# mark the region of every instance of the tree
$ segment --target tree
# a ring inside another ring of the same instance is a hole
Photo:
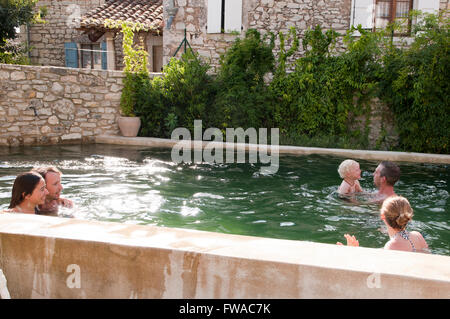
[[[20,26],[29,22],[36,22],[41,21],[41,10],[35,14],[34,9],[38,0],[0,0],[0,52],[8,39],[14,39],[16,36],[16,28]]]

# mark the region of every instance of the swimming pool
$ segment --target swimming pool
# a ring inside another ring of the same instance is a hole
[[[60,214],[77,218],[193,229],[235,234],[328,243],[344,240],[343,235],[347,233],[354,234],[359,240],[362,247],[382,247],[388,239],[376,205],[355,205],[344,202],[336,197],[335,192],[341,181],[336,169],[343,158],[319,155],[297,156],[280,155],[279,171],[273,175],[261,175],[259,164],[176,164],[171,161],[169,149],[158,149],[143,147],[93,144],[95,145],[68,145],[16,148],[1,148],[0,153],[0,209],[7,207],[10,199],[12,183],[17,174],[38,165],[55,165],[63,171],[63,196],[72,199],[76,205],[74,210],[62,209]],[[396,193],[408,198],[416,213],[408,230],[418,230],[423,234],[434,254],[450,255],[449,209],[448,205],[450,176],[449,165],[404,163],[398,163],[402,171],[402,176],[396,187]],[[372,180],[372,173],[379,162],[360,160],[362,172],[361,186],[366,190],[375,191]]]

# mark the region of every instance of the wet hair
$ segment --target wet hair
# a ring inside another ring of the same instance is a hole
[[[51,172],[59,174],[61,177],[62,173],[60,170],[53,166],[49,166],[47,167],[43,167],[33,168],[33,170],[31,171],[38,173],[45,179],[47,173]]]
[[[26,196],[33,193],[34,190],[39,183],[43,178],[43,177],[35,172],[30,172],[22,173],[17,176],[14,182],[12,190],[12,195],[9,207],[11,209],[22,203]]]
[[[401,196],[395,196],[385,199],[381,208],[381,212],[384,213],[387,224],[391,227],[395,229],[404,230],[406,226],[413,216],[413,210],[410,205],[409,201],[405,198]]]
[[[388,161],[383,161],[379,164],[382,166],[380,172],[380,177],[386,177],[386,181],[388,185],[394,186],[397,181],[399,180],[400,176],[400,169],[395,163]]]
[[[338,172],[341,178],[344,179],[348,174],[350,170],[353,166],[358,164],[359,163],[355,161],[350,159],[346,159],[340,164],[338,168]]]

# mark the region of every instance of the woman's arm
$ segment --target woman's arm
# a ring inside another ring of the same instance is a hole
[[[347,246],[359,247],[359,242],[354,235],[350,236],[349,234],[345,234],[344,237],[346,238],[347,242]],[[338,245],[344,245],[340,242],[335,243]]]

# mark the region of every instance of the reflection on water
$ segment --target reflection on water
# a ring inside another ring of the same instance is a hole
[[[274,175],[259,174],[260,164],[176,164],[170,161],[170,150],[105,145],[61,146],[14,148],[3,148],[0,152],[0,209],[6,208],[9,203],[12,184],[16,175],[33,167],[44,165],[55,165],[63,171],[64,196],[73,200],[76,205],[74,209],[61,209],[60,215],[78,218],[196,229],[228,233],[329,243],[343,241],[345,232],[355,235],[363,247],[383,247],[388,238],[383,224],[379,218],[378,205],[367,204],[370,198],[365,195],[358,196],[359,205],[339,198],[336,191],[341,181],[337,172],[337,167],[343,159],[329,156],[281,156],[279,171]],[[401,163],[402,176],[396,188],[396,192],[408,198],[413,206],[415,215],[408,229],[421,231],[434,253],[450,255],[449,209],[448,204],[450,176],[448,165],[415,164]],[[362,171],[361,185],[366,192],[375,192],[372,173],[377,166],[377,162],[359,160]]]

